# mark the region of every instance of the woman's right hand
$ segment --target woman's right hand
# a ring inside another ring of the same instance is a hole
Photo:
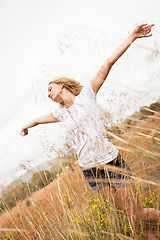
[[[21,136],[24,136],[28,134],[28,128],[23,128],[20,133]]]

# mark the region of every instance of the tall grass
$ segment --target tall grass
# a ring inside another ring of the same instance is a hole
[[[138,224],[134,221],[135,215],[135,210],[133,202],[136,195],[141,208],[151,208],[160,209],[160,199],[159,168],[160,157],[159,152],[160,146],[159,141],[160,129],[158,121],[160,116],[158,108],[149,108],[145,107],[145,112],[141,111],[139,115],[132,116],[121,124],[111,123],[115,126],[110,130],[106,129],[106,133],[110,139],[116,146],[125,160],[132,169],[132,173],[134,177],[134,182],[135,188],[130,187],[129,203],[131,215],[129,216],[126,210],[127,204],[122,208],[118,208],[114,201],[115,195],[110,191],[105,199],[95,191],[91,191],[84,179],[75,159],[70,165],[70,169],[64,171],[66,164],[63,165],[61,172],[52,183],[49,179],[49,175],[45,174],[41,176],[45,183],[45,187],[49,183],[50,185],[44,188],[40,188],[36,182],[35,184],[37,192],[32,193],[31,185],[28,184],[28,192],[24,201],[17,200],[18,206],[12,209],[8,206],[7,201],[4,201],[5,211],[1,216],[0,223],[0,239],[41,239],[50,240],[55,239],[82,240],[94,240],[105,239],[109,240],[130,239],[145,239],[145,228],[151,228],[157,238],[160,238],[160,222],[151,223],[145,223],[142,216],[139,220]],[[121,200],[126,198],[125,193]]]

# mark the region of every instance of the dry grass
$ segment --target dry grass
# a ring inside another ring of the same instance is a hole
[[[138,231],[134,219],[134,205],[132,210],[130,219],[124,209],[118,209],[114,203],[114,196],[111,192],[106,199],[99,196],[96,191],[91,191],[84,179],[81,171],[76,161],[69,170],[63,171],[63,174],[47,186],[34,193],[23,201],[18,203],[18,205],[11,210],[6,207],[6,212],[0,215],[0,239],[41,239],[45,240],[58,239],[63,239],[74,240],[83,239],[88,240],[93,239],[97,240],[102,239],[144,239],[144,230],[148,226],[144,224],[143,219],[140,219]],[[142,120],[131,116],[128,123],[127,120],[121,124],[117,124],[111,123],[116,126],[111,131],[107,131],[107,135],[114,143],[129,166],[131,167],[133,175],[135,178],[135,190],[141,206],[159,209],[160,183],[159,185],[160,156],[159,151],[160,147],[159,138],[160,134],[159,111],[144,108],[146,117]],[[158,238],[160,237],[159,223],[151,224],[150,222],[150,227]],[[131,187],[129,198],[129,203],[132,207],[135,193]],[[152,115],[146,114],[146,111],[154,113]]]

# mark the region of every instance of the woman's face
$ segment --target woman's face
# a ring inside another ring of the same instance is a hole
[[[52,99],[53,101],[58,103],[62,102],[61,94],[63,89],[63,85],[59,84],[51,83],[48,87],[48,97]]]

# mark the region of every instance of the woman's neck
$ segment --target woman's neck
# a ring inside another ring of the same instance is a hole
[[[65,89],[64,90],[62,96],[62,97],[64,104],[67,109],[71,107],[73,104],[75,100],[75,98],[76,96],[69,91]]]

